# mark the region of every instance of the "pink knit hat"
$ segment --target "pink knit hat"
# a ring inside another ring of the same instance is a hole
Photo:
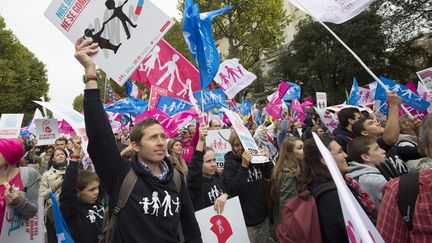
[[[19,141],[18,139],[0,139],[0,153],[10,165],[15,165],[19,163],[21,159],[24,155],[24,150],[22,145]]]

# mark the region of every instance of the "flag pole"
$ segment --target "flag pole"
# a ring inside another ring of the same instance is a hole
[[[378,83],[384,88],[386,92],[391,92],[388,88],[368,67],[349,46],[345,44],[345,42],[336,35],[327,25],[310,13],[308,9],[306,9],[298,0],[297,2],[309,15],[313,17],[314,20],[318,22],[333,35],[336,39],[337,40],[343,45],[361,65],[374,79]],[[409,111],[402,105],[401,106],[402,110],[406,113],[409,118],[413,119],[413,117]]]
[[[105,83],[104,88],[105,90],[104,91],[103,102],[101,102],[105,104],[106,96],[107,82],[107,77],[105,73]]]

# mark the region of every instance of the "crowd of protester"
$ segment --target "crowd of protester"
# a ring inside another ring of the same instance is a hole
[[[230,129],[230,125],[215,118],[206,123],[200,119],[181,130],[177,138],[167,138],[164,130],[157,120],[147,119],[128,129],[113,130],[103,108],[96,80],[89,80],[84,91],[84,115],[89,142],[88,153],[91,159],[85,156],[80,136],[75,136],[69,139],[59,136],[53,145],[38,146],[36,138],[27,142],[15,139],[0,139],[0,219],[4,216],[6,204],[11,205],[26,218],[32,217],[37,211],[37,196],[44,198],[46,242],[51,243],[57,241],[49,194],[53,192],[75,242],[97,242],[104,228],[103,221],[109,219],[117,222],[107,235],[113,242],[202,242],[200,230],[194,212],[212,206],[217,213],[222,213],[227,200],[238,195],[250,242],[285,242],[275,233],[277,227],[290,228],[294,225],[284,225],[282,207],[306,188],[312,192],[325,186],[326,190],[315,198],[319,219],[320,237],[323,242],[349,242],[339,196],[331,174],[311,134],[316,133],[332,155],[347,186],[386,242],[432,242],[431,190],[432,174],[432,115],[426,116],[422,121],[399,116],[400,97],[388,92],[389,113],[386,121],[378,121],[374,114],[363,114],[356,108],[345,108],[337,113],[339,124],[332,134],[311,111],[304,125],[286,119],[272,123],[266,119],[262,125],[245,123],[260,148],[260,153],[270,161],[262,164],[251,163],[253,157],[250,151],[245,150],[237,133],[232,128],[229,140],[232,150],[225,154],[223,167],[217,167],[215,150],[206,146],[206,138],[209,130]],[[411,222],[398,209],[399,179],[409,172],[418,174],[418,185],[419,191]],[[94,74],[96,69],[89,55],[93,54],[96,46],[88,41],[79,40],[76,45],[76,57],[84,67],[86,75]],[[125,202],[122,192],[129,177],[135,178],[129,186]]]

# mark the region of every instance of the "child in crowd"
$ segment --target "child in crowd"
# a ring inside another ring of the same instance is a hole
[[[379,147],[374,137],[369,136],[365,136],[352,139],[347,146],[347,151],[350,158],[355,161],[349,162],[349,173],[346,175],[358,181],[362,189],[369,193],[369,197],[373,200],[377,209],[380,207],[382,199],[382,189],[387,181],[385,177],[381,173],[376,166],[382,163],[386,160],[386,155],[384,150]]]
[[[72,154],[71,159],[66,171],[60,197],[60,208],[63,216],[68,225],[71,234],[75,242],[86,243],[96,243],[98,235],[101,233],[103,224],[104,210],[102,199],[103,193],[100,193],[99,186],[99,179],[96,173],[86,170],[79,171],[79,161],[80,156],[77,154]]]

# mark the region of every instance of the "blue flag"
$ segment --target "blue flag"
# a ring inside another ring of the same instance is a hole
[[[167,96],[160,96],[158,104],[156,108],[156,109],[161,110],[168,114],[170,116],[174,115],[182,111],[188,110],[193,108],[191,103],[188,102],[184,100]]]
[[[55,227],[58,243],[74,243],[74,241],[70,234],[67,226],[61,213],[55,197],[54,193],[50,192],[50,197],[52,201],[52,208],[54,219]]]
[[[145,112],[148,106],[148,101],[144,101],[140,99],[131,97],[128,97],[123,99],[119,100],[112,104],[106,105],[105,106],[105,110],[110,112],[123,113],[121,114],[128,113],[137,116]]]
[[[232,8],[231,4],[224,8],[200,14],[200,12],[198,4],[193,4],[193,0],[186,0],[182,22],[182,29],[185,40],[194,59],[198,66],[200,77],[201,89],[206,89],[218,71],[220,62],[219,54],[215,45],[212,32],[212,20],[217,16]]]
[[[249,115],[251,112],[252,107],[252,103],[251,102],[247,100],[242,98],[242,102],[240,108],[240,113],[244,116]]]
[[[360,96],[358,84],[356,79],[354,76],[353,80],[353,84],[350,93],[350,95],[347,102],[348,105],[358,106],[360,101]]]
[[[221,89],[217,89],[213,90],[203,90],[194,92],[194,95],[200,107],[201,107],[203,103],[204,106],[204,110],[202,111],[206,112],[223,107],[227,108],[227,104],[225,94]],[[204,101],[202,104],[202,96]]]
[[[420,97],[408,88],[401,84],[391,80],[384,77],[380,77],[380,80],[387,86],[389,90],[399,95],[402,99],[402,103],[415,109],[422,114],[425,110],[429,107],[430,103]],[[377,87],[375,95],[375,99],[377,100],[386,101],[386,91],[381,85],[377,85]]]
[[[291,85],[290,86],[288,90],[284,96],[283,95],[283,100],[287,100],[300,99],[301,95],[301,90],[300,86],[296,84],[291,82],[286,82]]]

